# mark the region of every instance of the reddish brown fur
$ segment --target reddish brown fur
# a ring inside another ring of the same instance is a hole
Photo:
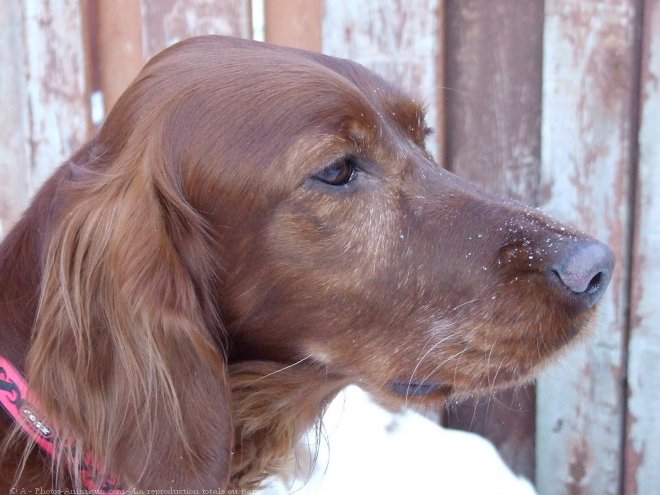
[[[386,401],[401,401],[390,391],[392,382],[430,380],[444,386],[429,401],[522,382],[585,326],[593,310],[578,311],[547,280],[547,242],[562,246],[572,234],[523,205],[496,199],[440,169],[425,150],[423,111],[395,88],[357,64],[305,52],[220,37],[204,37],[185,41],[154,58],[120,99],[97,137],[61,166],[43,188],[0,248],[0,352],[24,369],[45,413],[81,452],[87,448],[129,487],[168,488],[253,487],[286,460],[296,439],[318,419],[328,401],[346,384],[355,382]],[[22,447],[11,444],[4,457],[0,487],[6,493],[19,472],[18,488],[50,486],[51,470],[33,451],[23,472],[19,471]],[[346,152],[361,158],[362,172],[348,187],[330,187],[311,178]]]

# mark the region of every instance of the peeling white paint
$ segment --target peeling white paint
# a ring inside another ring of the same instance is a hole
[[[423,0],[415,2],[368,0],[353,1],[347,0],[326,0],[323,23],[323,52],[329,55],[350,59],[362,64],[380,74],[384,79],[398,85],[412,97],[423,102],[427,108],[427,124],[434,128],[438,122],[437,111],[438,106],[437,97],[439,84],[436,70],[440,48],[440,38],[438,34],[438,0]],[[429,151],[437,157],[437,141],[428,139]]]
[[[27,99],[25,110],[28,116],[28,141],[30,145],[28,177],[30,196],[36,191],[57,166],[87,140],[89,113],[88,93],[85,78],[86,73],[83,43],[83,33],[80,3],[73,0],[59,0],[43,4],[35,2],[22,3],[22,24],[25,46],[23,71],[25,75]]]
[[[542,158],[541,179],[551,190],[549,202],[543,205],[544,210],[561,220],[578,226],[611,246],[618,256],[618,266],[600,308],[600,319],[595,334],[583,345],[564,359],[561,376],[557,379],[558,370],[552,370],[539,379],[537,417],[537,485],[541,494],[554,495],[573,493],[600,495],[617,495],[620,479],[623,401],[622,393],[623,331],[625,324],[625,280],[627,251],[631,146],[629,132],[632,121],[633,60],[635,1],[589,0],[574,2],[546,1],[543,72]]]

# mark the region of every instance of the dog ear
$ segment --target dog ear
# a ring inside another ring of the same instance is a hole
[[[203,219],[186,201],[172,174],[157,165],[160,156],[145,149],[137,153],[122,152],[110,166],[80,170],[68,163],[77,179],[60,184],[58,196],[63,205],[55,215],[43,267],[39,310],[26,366],[28,379],[44,413],[69,443],[70,453],[60,455],[59,463],[79,463],[88,452],[110,474],[117,477],[125,490],[135,487],[205,489],[227,486],[232,435],[226,362],[222,347],[223,331],[216,309],[211,287],[215,271],[213,240]]]

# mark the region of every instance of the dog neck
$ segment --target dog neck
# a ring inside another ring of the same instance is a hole
[[[25,359],[36,317],[40,297],[41,271],[42,262],[45,257],[48,245],[49,227],[54,217],[60,213],[58,197],[58,187],[71,173],[66,165],[59,168],[37,193],[29,208],[0,244],[0,330],[2,337],[0,341],[0,353],[13,363],[19,370],[23,370]]]
[[[39,269],[38,242],[35,238],[37,230],[34,225],[29,225],[36,222],[25,217],[14,228],[0,246],[0,330],[2,337],[0,341],[0,354],[4,356],[20,369],[24,369],[24,362],[38,306],[40,278]]]

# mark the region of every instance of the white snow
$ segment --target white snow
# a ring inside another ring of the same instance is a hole
[[[297,463],[292,461],[288,473],[270,479],[259,495],[280,495],[294,493],[298,495],[352,495],[416,493],[420,494],[485,495],[532,495],[536,493],[529,482],[516,476],[506,467],[492,444],[475,434],[444,428],[416,412],[391,413],[372,401],[367,394],[357,387],[351,386],[344,390],[333,402],[324,416],[325,438],[321,439],[317,461],[310,474],[309,455],[299,455]],[[309,453],[307,445],[315,445],[315,434],[310,432],[300,446],[300,452]]]

